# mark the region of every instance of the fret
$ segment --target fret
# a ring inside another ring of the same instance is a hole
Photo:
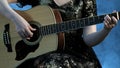
[[[93,24],[98,24],[104,21],[104,19],[105,15],[100,15],[102,16],[98,16],[98,21]]]
[[[84,26],[88,25],[89,21],[89,18],[83,19],[85,20],[84,23],[85,21]]]
[[[51,34],[51,25],[49,25],[48,28],[48,34]]]
[[[66,30],[63,31],[65,31],[69,30],[69,25],[68,24],[70,23],[66,22],[63,24],[65,24]]]
[[[40,27],[41,31],[40,30],[41,34],[40,32],[41,35],[45,35],[45,34],[44,30],[45,32],[44,27]]]
[[[86,25],[92,25],[90,24],[94,23],[94,18],[93,17],[89,17],[88,20],[88,24]]]
[[[83,19],[83,28],[86,24],[85,23],[86,19],[84,17]]]
[[[84,24],[84,20],[80,20],[79,25],[80,23],[81,28],[83,28]]]
[[[71,27],[72,30],[75,29],[75,21],[73,21],[75,20],[71,21],[71,23],[72,29]]]
[[[74,29],[78,28],[77,27],[77,23],[75,19],[74,21]]]
[[[78,29],[77,25],[77,21],[75,19],[74,21],[74,26],[75,28],[73,29]]]
[[[94,19],[94,23],[91,23],[91,25],[92,25],[99,22],[99,17],[95,16]]]
[[[46,25],[47,29],[47,34],[50,34],[51,33],[50,26],[49,24],[47,27]]]
[[[69,28],[70,30],[72,27],[71,22],[71,21],[68,22]]]
[[[44,28],[45,32],[44,30],[44,35],[47,35],[48,34],[48,30],[47,26],[43,26],[46,28]]]
[[[65,29],[66,30],[65,24],[63,23],[60,24],[61,31],[62,33]]]
[[[76,21],[76,28],[80,28],[80,24],[78,23],[81,21],[77,20]]]
[[[53,29],[52,28],[53,33],[55,33],[59,31],[58,24],[54,24],[52,25]]]
[[[56,28],[59,30],[56,31],[57,33],[61,31],[60,24],[62,23],[60,23],[56,25]]]
[[[45,34],[43,35],[47,35],[48,34],[47,27],[48,26],[44,26],[45,28],[44,27],[44,32]]]
[[[51,33],[54,33],[54,29],[52,24],[50,27],[51,27]]]
[[[41,36],[43,36],[42,29],[42,27],[40,27],[40,31],[39,31]]]
[[[70,30],[73,28],[72,23],[72,21],[70,21],[70,28],[71,26]]]
[[[59,30],[58,32],[61,32],[62,31],[61,24],[63,23],[59,23],[57,26]]]

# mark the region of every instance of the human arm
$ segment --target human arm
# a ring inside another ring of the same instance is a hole
[[[94,46],[98,44],[103,41],[110,32],[115,25],[116,25],[118,20],[114,17],[112,17],[113,22],[112,23],[113,24],[110,24],[108,23],[112,21],[108,20],[110,21],[106,20],[109,19],[112,19],[108,16],[104,17],[106,18],[108,19],[105,19],[105,20],[109,22],[106,22],[104,21],[104,28],[102,30],[98,31],[96,29],[96,25],[86,27],[84,30],[84,37],[83,35],[85,43],[90,46]]]
[[[114,17],[112,17],[112,18],[107,15],[106,15],[104,19],[104,28],[102,30],[98,31],[96,29],[96,25],[89,26],[84,28],[83,33],[83,38],[85,42],[88,46],[94,46],[102,42],[110,32],[112,28],[116,25],[118,20]],[[95,14],[92,14],[94,12],[92,11],[91,11],[91,15],[93,15]],[[95,9],[92,10],[97,11]],[[89,9],[88,11],[90,11]],[[94,8],[95,8],[95,7],[94,6]],[[109,24],[109,22],[110,22],[110,23]]]
[[[23,38],[28,38],[32,37],[33,33],[30,31],[34,31],[36,29],[33,29],[25,19],[24,19],[17,13],[9,6],[9,3],[18,2],[15,0],[0,0],[0,7],[1,5],[0,10],[0,14],[4,15],[6,17],[12,21],[15,25],[16,27],[16,31],[18,32],[22,39]]]

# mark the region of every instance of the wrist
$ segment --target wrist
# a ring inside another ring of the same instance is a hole
[[[112,28],[110,28],[104,27],[103,30],[108,32],[111,31]]]

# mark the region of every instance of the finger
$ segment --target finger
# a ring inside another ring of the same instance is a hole
[[[105,20],[104,22],[104,26],[107,30],[109,27],[109,26],[107,22]]]
[[[30,26],[29,25],[29,29],[32,31],[36,31],[36,29]]]
[[[33,36],[33,34],[30,30],[29,28],[26,32],[26,36],[27,34],[26,38],[29,38]]]
[[[108,14],[107,16],[106,14],[105,21],[109,21],[107,22],[111,23],[111,18]]]
[[[104,28],[107,29],[108,29],[107,23],[104,21]]]
[[[118,20],[113,16],[112,15],[113,24],[117,24]]]
[[[104,23],[106,23],[107,26],[111,25],[109,24],[111,23],[107,20],[105,20]]]
[[[116,25],[114,24],[109,25],[106,23],[103,24],[105,25],[104,28],[109,30],[110,29],[111,29]]]

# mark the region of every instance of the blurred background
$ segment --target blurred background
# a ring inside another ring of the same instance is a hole
[[[114,28],[112,30],[103,42],[98,45],[94,47],[93,47],[101,63],[103,68],[120,68],[120,21],[117,26]],[[120,0],[96,0],[97,6],[97,11],[98,15],[106,14],[111,13],[115,10],[118,11],[120,11]],[[17,10],[27,10],[31,8],[31,7],[32,6],[28,5],[22,8],[17,7],[16,4],[11,4],[11,7]],[[103,28],[103,24],[98,24],[97,27],[98,30],[101,30]]]

